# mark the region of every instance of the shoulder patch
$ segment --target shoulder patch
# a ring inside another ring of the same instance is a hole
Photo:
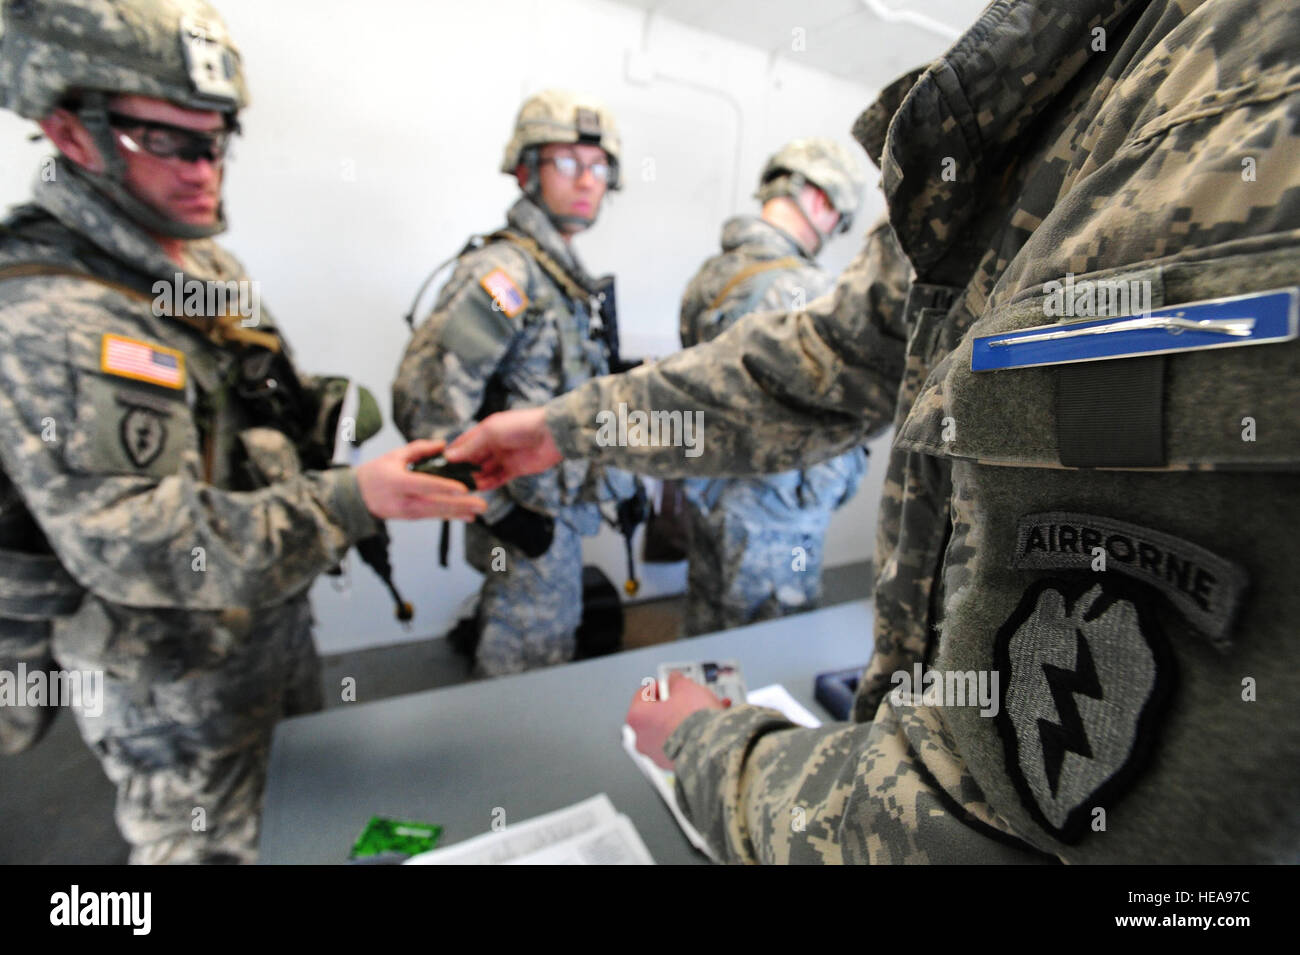
[[[164,415],[144,406],[129,406],[119,424],[121,446],[131,463],[138,469],[145,469],[161,455],[167,444],[168,432]]]
[[[180,351],[143,341],[113,334],[104,334],[102,338],[100,370],[105,373],[178,390],[184,389],[186,375],[184,354]]]
[[[480,284],[493,300],[494,308],[504,312],[507,317],[512,319],[525,309],[529,302],[527,295],[519,288],[504,269],[496,268],[480,279]]]
[[[1096,809],[1112,807],[1130,789],[1155,753],[1159,728],[1174,692],[1176,664],[1155,615],[1140,589],[1111,575],[1097,575],[1087,580],[1043,579],[1030,586],[997,636],[995,652],[1002,683],[998,727],[1004,742],[1006,766],[1027,810],[1046,831],[1066,844],[1075,844],[1087,833]]]
[[[1200,546],[1170,534],[1098,515],[1066,512],[1045,512],[1025,515],[1019,520],[1014,566],[1019,569],[1093,571],[1103,568],[1129,576],[1162,592],[1193,628],[1205,636],[1216,650],[1223,653],[1233,648],[1232,628],[1250,581],[1244,568]]]

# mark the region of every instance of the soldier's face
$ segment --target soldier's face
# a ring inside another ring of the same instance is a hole
[[[179,157],[165,158],[154,155],[140,146],[132,137],[132,129],[117,130],[117,146],[126,163],[125,186],[140,200],[167,219],[184,224],[206,226],[216,222],[219,211],[223,173],[223,162],[205,157],[191,162]],[[194,111],[160,100],[137,96],[124,96],[110,100],[109,107],[114,114],[203,133],[220,133],[225,127],[224,114],[214,111]]]
[[[839,222],[840,217],[824,192],[815,186],[808,184],[804,186],[800,199],[804,209],[815,226],[824,234],[828,235],[833,234]]]
[[[558,216],[575,216],[591,220],[596,218],[608,183],[598,177],[592,170],[592,165],[603,164],[608,170],[609,158],[601,147],[589,144],[549,144],[541,147],[539,170],[540,186],[543,200],[552,214]],[[577,161],[577,176],[565,175],[571,163],[564,161],[566,157]],[[565,225],[564,230],[570,235],[582,230],[579,225]]]

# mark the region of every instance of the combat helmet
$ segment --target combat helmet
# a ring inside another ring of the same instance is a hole
[[[501,168],[502,173],[513,175],[521,162],[527,171],[523,191],[540,204],[539,150],[542,145],[553,143],[584,143],[601,147],[609,157],[611,170],[608,188],[615,191],[621,188],[621,142],[612,113],[601,101],[588,95],[562,90],[543,90],[525,100],[516,117],[513,133],[505,148]],[[584,227],[592,224],[592,219],[571,216],[559,217],[552,215],[553,220],[573,220]]]
[[[225,228],[224,214],[212,226],[195,226],[167,220],[130,194],[123,184],[125,166],[109,124],[107,104],[111,97],[130,94],[165,100],[184,108],[226,113],[229,128],[237,129],[236,115],[249,102],[240,55],[218,13],[204,0],[4,0],[0,30],[0,105],[28,119],[42,120],[59,107],[72,108],[94,138],[108,168],[99,175],[78,169],[137,223],[157,233],[182,238],[198,238],[215,234]]]
[[[840,216],[835,233],[848,232],[859,208],[866,180],[858,161],[850,151],[833,140],[825,138],[804,138],[790,142],[769,158],[763,169],[755,197],[763,202],[778,196],[790,197],[819,237],[819,246],[830,236],[814,226],[798,200],[804,184],[814,185],[824,193]]]

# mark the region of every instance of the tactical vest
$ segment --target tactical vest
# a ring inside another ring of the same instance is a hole
[[[86,591],[65,571],[10,479],[0,470],[0,618],[30,621],[50,620],[77,612]],[[235,344],[262,358],[259,376],[287,380],[276,399],[305,401],[277,333],[241,327],[239,315],[214,318],[179,315],[173,317],[186,323],[217,345]],[[76,246],[74,258],[103,264],[105,277],[68,264],[67,259],[22,261],[0,266],[0,282],[36,277],[68,277],[96,283],[131,299],[152,303],[156,297],[131,282],[130,274],[73,235]],[[66,245],[70,234],[35,207],[21,207],[0,226],[0,232]],[[291,414],[258,409],[249,414],[260,423],[278,430],[300,447],[309,434],[303,406]],[[255,441],[243,442],[245,459],[242,470],[251,488],[257,486],[260,453]],[[232,400],[250,400],[228,381],[220,394],[203,396],[208,408],[218,408]],[[214,448],[210,428],[200,421],[206,476],[212,478]],[[301,462],[306,466],[322,466],[326,462]]]
[[[807,262],[792,255],[780,258],[750,263],[732,276],[710,302],[703,317],[694,323],[697,327],[708,326],[724,326],[736,319],[755,311],[768,291],[780,276],[780,271],[806,266]],[[733,291],[748,279],[754,279],[747,296],[731,307],[723,310],[723,306]],[[687,348],[699,343],[698,334],[692,329],[691,340],[682,342]]]

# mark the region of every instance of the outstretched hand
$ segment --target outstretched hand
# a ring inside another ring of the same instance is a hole
[[[364,503],[371,514],[380,519],[421,519],[438,518],[471,521],[485,510],[487,505],[483,499],[472,494],[463,483],[407,470],[409,465],[439,453],[444,447],[443,441],[417,440],[356,467],[355,475]]]
[[[478,469],[475,480],[480,491],[491,490],[521,476],[543,472],[560,463],[563,458],[545,422],[545,408],[530,408],[493,414],[455,440],[445,452],[446,460],[468,462]]]

